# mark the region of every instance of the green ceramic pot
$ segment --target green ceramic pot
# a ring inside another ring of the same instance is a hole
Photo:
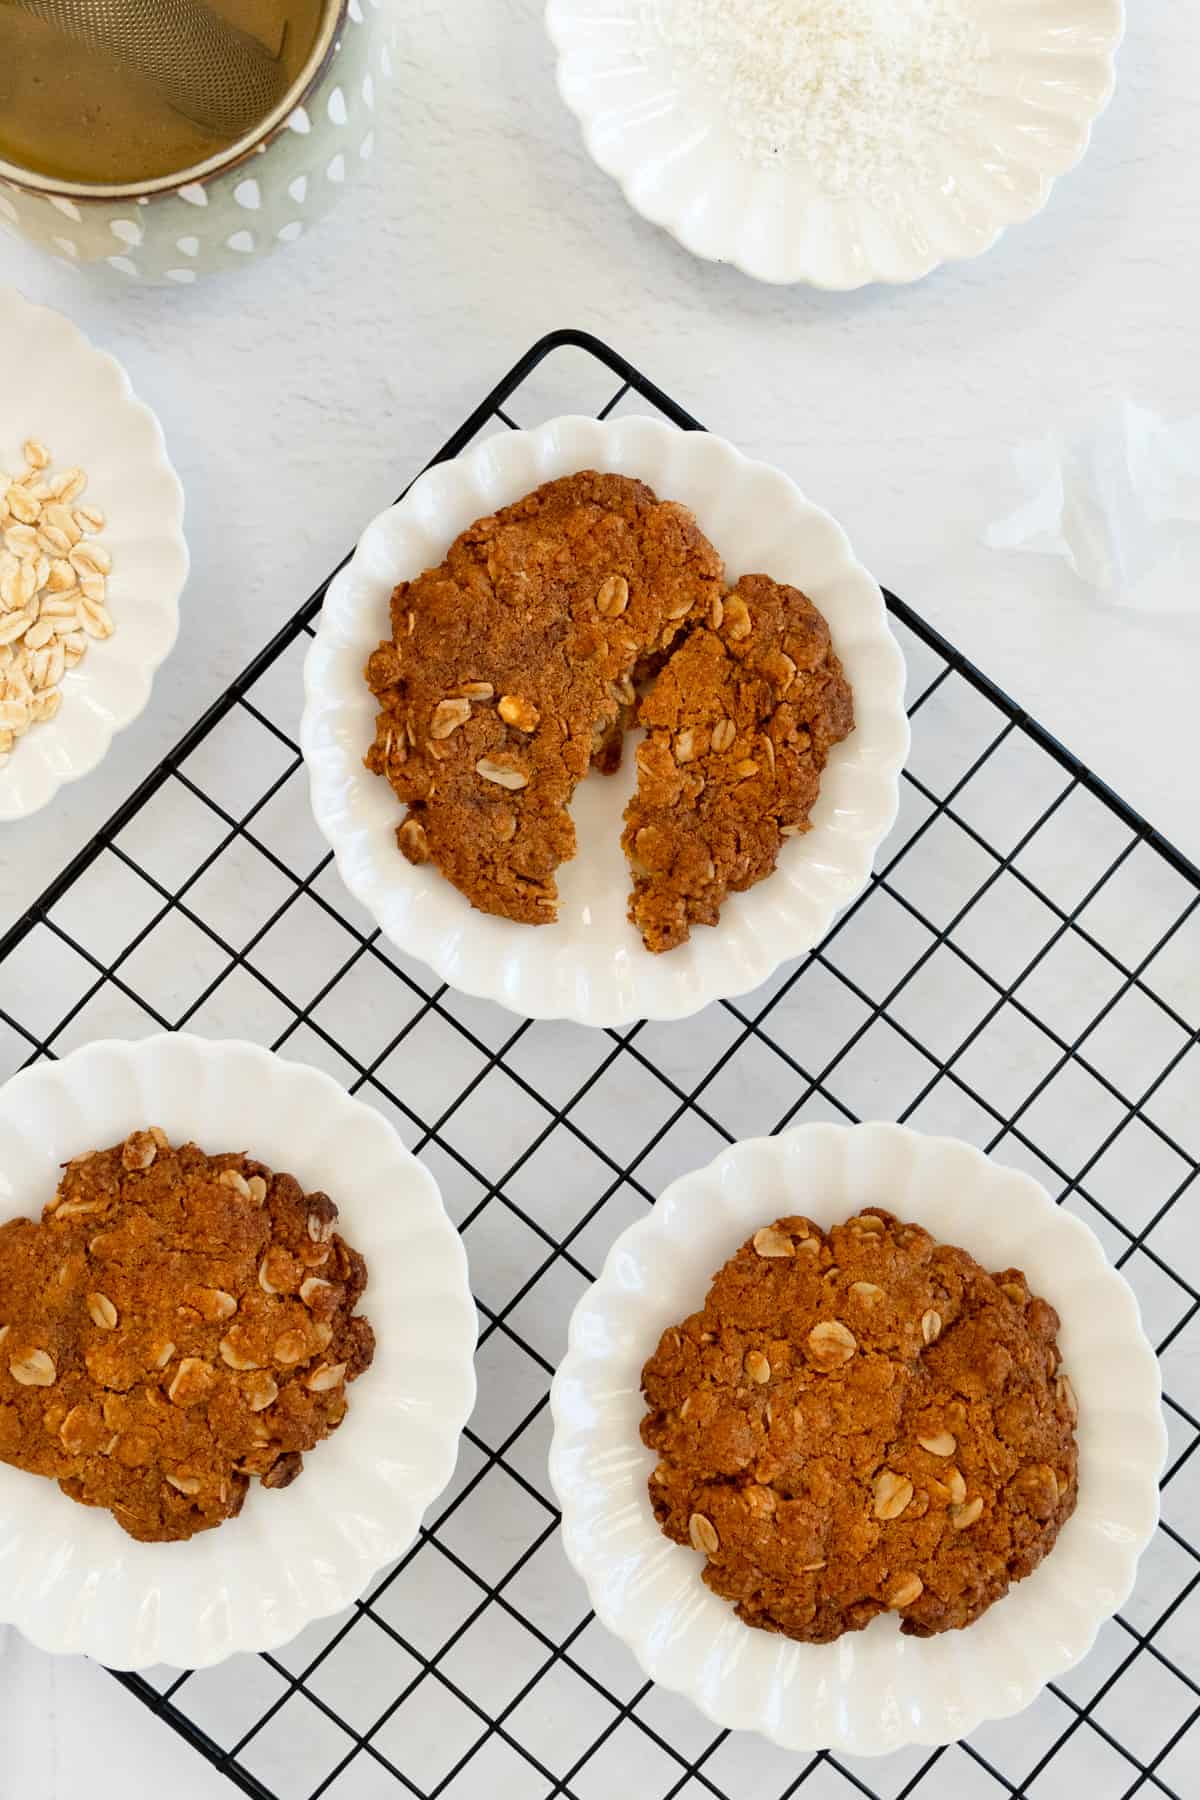
[[[0,224],[65,262],[97,269],[111,279],[185,285],[218,270],[234,268],[298,238],[334,204],[374,152],[377,94],[392,75],[396,32],[391,0],[333,0],[306,67],[280,106],[251,135],[196,168],[145,183],[104,187],[52,180],[0,161]]]

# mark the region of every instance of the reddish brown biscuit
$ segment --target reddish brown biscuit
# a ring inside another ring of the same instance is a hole
[[[991,1277],[963,1250],[936,1243],[927,1231],[873,1208],[825,1234],[802,1217],[787,1217],[758,1231],[715,1276],[703,1310],[666,1332],[642,1373],[648,1410],[641,1437],[660,1457],[649,1486],[654,1513],[667,1536],[706,1554],[705,1581],[750,1624],[810,1642],[827,1642],[889,1610],[899,1612],[905,1634],[927,1635],[971,1624],[1049,1552],[1078,1497],[1074,1397],[1057,1351],[1058,1316],[1013,1269]]]
[[[366,767],[386,777],[409,811],[398,829],[399,848],[414,864],[431,860],[477,908],[529,924],[546,924],[555,918],[557,866],[575,852],[575,832],[567,808],[574,789],[593,761],[610,771],[620,760],[621,736],[636,700],[633,682],[696,616],[707,618],[720,599],[723,565],[684,507],[662,502],[638,480],[588,471],[553,482],[461,534],[440,566],[397,588],[392,601],[392,636],[370,657],[365,676],[381,707]]]
[[[209,1156],[191,1144],[176,1149],[154,1128],[72,1162],[40,1222],[22,1218],[0,1225],[0,1460],[53,1479],[76,1501],[108,1508],[130,1536],[147,1541],[185,1539],[238,1513],[253,1475],[267,1488],[286,1487],[301,1471],[303,1454],[340,1425],[347,1408],[346,1386],[369,1366],[375,1349],[371,1326],[354,1310],[366,1284],[366,1265],[337,1232],[334,1202],[240,1153]]]
[[[784,838],[806,831],[830,749],[853,729],[853,701],[823,617],[802,592],[759,575],[745,577],[724,600],[715,629],[694,629],[667,662],[639,710],[648,735],[638,752],[639,789],[627,809],[623,844],[635,876],[629,915],[650,951],[668,951],[687,939],[694,924],[715,925],[728,892],[746,890],[773,872]]]

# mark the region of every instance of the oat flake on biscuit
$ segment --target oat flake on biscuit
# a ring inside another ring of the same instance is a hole
[[[964,1250],[938,1243],[920,1227],[873,1208],[825,1233],[798,1215],[764,1226],[715,1274],[703,1309],[665,1332],[644,1369],[642,1439],[659,1457],[648,1488],[655,1515],[665,1535],[706,1555],[703,1579],[748,1624],[810,1642],[828,1642],[888,1611],[899,1614],[903,1633],[922,1636],[970,1625],[1048,1555],[1077,1501],[1078,1462],[1072,1394],[1059,1360],[1056,1313],[1013,1269],[990,1275]]]
[[[753,574],[726,593],[722,561],[690,512],[629,477],[586,471],[546,484],[496,515],[478,520],[455,540],[442,563],[394,590],[390,634],[369,659],[365,678],[380,707],[366,767],[385,777],[408,810],[396,832],[400,852],[414,865],[432,863],[479,909],[523,924],[550,924],[557,916],[556,870],[577,848],[569,801],[590,766],[609,774],[620,764],[625,733],[636,721],[648,731],[637,753],[639,788],[627,811],[623,844],[634,875],[630,916],[650,952],[665,952],[685,942],[694,924],[715,925],[728,895],[771,874],[786,838],[806,830],[829,750],[853,728],[853,703],[824,618],[800,591]]]
[[[174,1148],[160,1129],[133,1132],[122,1144],[73,1159],[39,1221],[27,1218],[0,1223],[0,1461],[53,1480],[75,1501],[107,1509],[130,1536],[148,1542],[183,1540],[237,1515],[253,1477],[269,1490],[284,1487],[301,1474],[303,1457],[342,1423],[348,1408],[347,1386],[371,1363],[375,1343],[369,1322],[355,1311],[368,1275],[362,1258],[339,1236],[334,1202],[238,1153],[209,1156],[192,1144]]]
[[[478,908],[526,924],[551,924],[557,905],[556,869],[575,853],[575,831],[568,809],[574,788],[592,766],[608,774],[619,765],[623,738],[637,704],[635,682],[653,669],[691,620],[721,605],[722,562],[686,507],[660,500],[644,483],[624,476],[585,471],[546,484],[497,514],[477,521],[455,540],[441,565],[396,588],[391,605],[391,635],[370,658],[365,676],[381,708],[366,767],[386,778],[409,812],[397,830],[400,851],[413,863],[432,862]]]

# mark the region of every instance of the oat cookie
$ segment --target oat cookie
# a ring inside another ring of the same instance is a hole
[[[627,810],[623,844],[635,877],[629,915],[650,951],[665,952],[687,940],[693,924],[715,925],[727,893],[747,889],[773,872],[784,838],[806,831],[830,749],[853,730],[853,701],[823,617],[803,593],[759,574],[743,578],[718,608],[713,628],[694,628],[671,656],[638,710],[647,735],[637,754],[639,788]]]
[[[375,1349],[371,1326],[354,1310],[366,1284],[366,1265],[337,1232],[337,1208],[324,1193],[305,1194],[291,1175],[277,1174],[243,1154],[207,1155],[191,1143],[175,1149],[156,1127],[70,1163],[40,1222],[20,1218],[0,1225],[0,1461],[53,1478],[72,1499],[109,1509],[128,1534],[143,1541],[182,1540],[238,1514],[253,1475],[267,1488],[286,1487],[301,1471],[303,1455],[340,1424],[347,1410],[347,1385],[369,1366]]]
[[[555,870],[575,852],[575,831],[567,809],[574,788],[593,762],[610,771],[620,760],[621,738],[636,700],[633,684],[696,615],[707,619],[721,600],[722,562],[684,507],[659,501],[645,484],[619,475],[584,472],[549,483],[493,517],[477,521],[454,542],[443,564],[396,588],[391,607],[392,636],[371,656],[365,675],[381,707],[366,767],[386,778],[409,810],[397,833],[400,849],[412,863],[432,862],[477,908],[525,923],[545,924],[556,916]]]
[[[889,1610],[899,1613],[903,1633],[924,1636],[970,1624],[1048,1554],[1077,1500],[1076,1402],[1057,1350],[1058,1317],[1014,1269],[990,1276],[966,1251],[937,1243],[924,1229],[871,1208],[825,1234],[803,1217],[785,1217],[759,1230],[715,1276],[702,1311],[666,1331],[644,1370],[643,1440],[661,1458],[649,1482],[654,1513],[667,1536],[705,1553],[704,1581],[750,1624],[810,1642],[827,1642]]]

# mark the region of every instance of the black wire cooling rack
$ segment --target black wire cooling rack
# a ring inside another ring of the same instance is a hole
[[[434,1173],[465,1237],[481,1316],[480,1397],[454,1478],[409,1552],[344,1616],[314,1625],[284,1651],[190,1674],[166,1669],[118,1679],[257,1800],[476,1800],[605,1799],[830,1800],[976,1800],[1200,1794],[1200,1239],[1195,1226],[1200,1139],[1200,873],[895,596],[887,600],[909,663],[913,748],[899,821],[870,887],[811,956],[747,998],[712,1007],[684,1029],[643,1024],[608,1033],[526,1021],[453,993],[383,942],[342,888],[310,817],[297,741],[301,662],[324,596],[322,586],[0,943],[0,1074],[92,1038],[179,1027],[250,1038],[323,1066],[396,1121]],[[786,1755],[755,1736],[718,1731],[687,1703],[646,1682],[626,1651],[597,1624],[561,1551],[547,1478],[548,1390],[571,1308],[617,1233],[675,1176],[735,1138],[807,1119],[876,1117],[960,1135],[1033,1173],[1095,1229],[1135,1289],[1162,1360],[1171,1447],[1159,1526],[1129,1603],[1082,1664],[1015,1719],[985,1727],[960,1745],[875,1759]],[[605,345],[567,331],[536,344],[452,437],[442,458],[482,435],[569,411],[653,410],[686,430],[698,423]]]

